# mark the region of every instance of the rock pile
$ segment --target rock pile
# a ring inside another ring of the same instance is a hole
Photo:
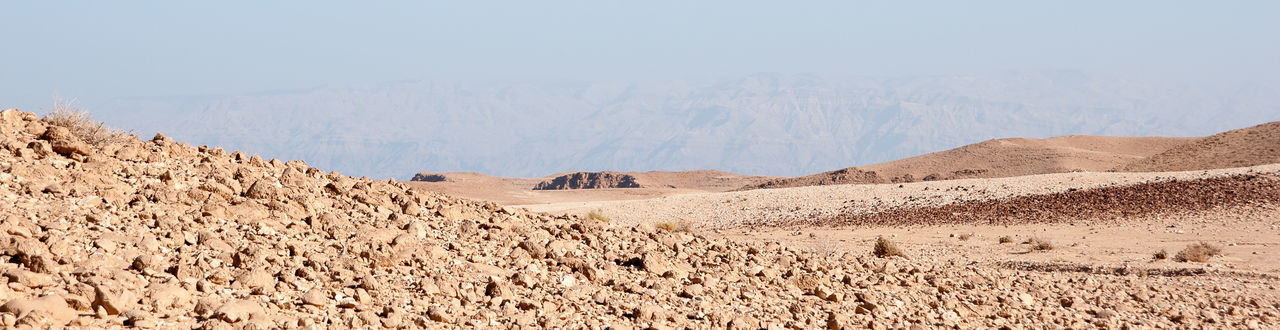
[[[0,111],[0,252],[5,262],[0,263],[0,327],[281,328],[405,328],[486,327],[631,328],[640,327],[819,328],[954,327],[1009,328],[1084,327],[1276,327],[1280,321],[1274,280],[1221,281],[1197,277],[1157,278],[1029,271],[976,265],[931,264],[926,261],[798,251],[775,244],[739,244],[719,238],[640,227],[618,227],[588,219],[534,213],[411,190],[393,181],[376,181],[323,172],[298,161],[283,162],[210,147],[193,147],[158,135],[147,142],[128,137],[90,145],[27,112]]]

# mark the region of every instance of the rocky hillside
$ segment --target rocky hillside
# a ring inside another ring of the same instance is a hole
[[[1185,144],[1117,168],[1123,171],[1153,172],[1172,171],[1182,171],[1242,167],[1267,164],[1280,163],[1280,122],[1272,122],[1254,126],[1225,132],[1202,138],[1190,143]]]
[[[1280,300],[1266,292],[1246,298],[1209,292],[1200,277],[1113,277],[996,266],[939,264],[893,257],[798,251],[774,243],[743,244],[687,232],[659,230],[649,226],[619,227],[590,220],[534,213],[410,190],[400,183],[353,178],[311,167],[300,161],[279,161],[213,147],[195,147],[158,135],[147,141],[124,135],[89,140],[77,127],[55,126],[31,113],[9,110],[0,113],[0,268],[0,321],[4,327],[169,328],[629,328],[633,327],[756,328],[783,326],[797,328],[920,327],[1276,327]],[[1254,292],[1271,283],[1264,279],[1211,282],[1216,292]]]
[[[112,125],[143,132],[167,132],[176,139],[293,159],[360,176],[406,179],[420,171],[472,171],[507,177],[536,177],[571,169],[589,171],[629,171],[711,169],[754,175],[794,176],[915,156],[995,138],[1014,137],[1042,138],[1070,134],[1117,136],[1202,136],[1280,118],[1280,85],[1174,84],[1072,72],[1020,72],[970,76],[943,76],[888,79],[865,77],[765,74],[706,81],[523,83],[429,81],[222,96],[134,98],[84,104]]]
[[[637,183],[634,176],[626,174],[611,172],[575,172],[558,176],[550,180],[541,182],[536,185],[532,190],[550,190],[583,189],[624,188],[639,188],[642,186]]]
[[[887,162],[792,178],[783,178],[744,187],[739,190],[841,184],[892,183],[977,178],[996,178],[1083,171],[1102,172],[1192,142],[1198,138],[1146,137],[1117,137],[1072,135],[1043,139],[1021,138],[1006,138],[990,140],[953,149]]]

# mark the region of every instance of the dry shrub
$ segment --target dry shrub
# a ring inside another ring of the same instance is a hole
[[[1181,262],[1206,262],[1213,257],[1221,255],[1221,250],[1219,247],[1203,242],[1202,242],[1189,245],[1175,255],[1174,260]]]
[[[843,250],[839,242],[829,236],[821,238],[816,238],[815,242],[811,247],[811,252],[820,255],[828,257],[833,257],[839,255]]]
[[[1163,260],[1168,258],[1168,254],[1167,251],[1162,249],[1163,250],[1158,251],[1153,254],[1153,260]]]
[[[598,210],[594,211],[590,211],[587,216],[591,219],[605,223],[608,223],[612,220],[606,216],[605,216]]]
[[[50,125],[65,127],[82,141],[96,147],[100,147],[117,139],[123,132],[106,126],[103,122],[95,121],[91,114],[74,106],[74,100],[65,101],[60,99],[54,99],[54,109],[47,114],[41,120]]]
[[[691,231],[691,225],[683,220],[678,222],[661,222],[656,224],[656,228],[669,232],[687,232]]]
[[[1052,242],[1046,239],[1034,238],[1030,238],[1023,244],[1031,244],[1031,251],[1042,251],[1053,250],[1055,247]]]
[[[897,256],[907,258],[906,254],[897,247],[896,244],[881,236],[877,238],[876,242],[873,248],[873,254],[878,257],[884,257]]]
[[[1010,236],[1000,236],[998,240],[999,243],[1002,244],[1012,243],[1014,241],[1012,237]]]
[[[959,240],[964,241],[966,241],[972,238],[974,234],[970,234],[966,233],[967,234],[962,234],[958,236]]]

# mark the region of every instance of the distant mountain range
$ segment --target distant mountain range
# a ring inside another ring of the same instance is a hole
[[[1045,137],[1074,134],[1121,136],[1199,136],[1280,119],[1280,87],[1273,83],[1195,84],[1140,81],[1074,72],[1036,71],[974,76],[948,76],[890,79],[804,75],[763,74],[718,81],[679,81],[632,83],[479,83],[428,81],[245,95],[122,99],[86,106],[107,123],[146,136],[159,131],[179,140],[262,154],[266,158],[303,159],[311,165],[357,176],[406,179],[421,171],[473,171],[502,176],[532,177],[567,171],[626,171],[715,169],[747,174],[790,176],[893,160],[1001,137]]]

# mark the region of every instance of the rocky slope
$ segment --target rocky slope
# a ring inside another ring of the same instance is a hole
[[[1190,143],[1185,144],[1120,167],[1118,170],[1152,172],[1201,170],[1208,169],[1242,167],[1266,164],[1280,163],[1280,122],[1272,122],[1259,125],[1225,132],[1202,138]]]
[[[610,172],[576,172],[558,176],[550,180],[541,182],[534,186],[532,190],[551,190],[584,189],[625,188],[639,188],[642,186],[637,183],[634,176],[625,174]]]
[[[159,135],[146,142],[125,135],[89,144],[65,127],[48,125],[31,113],[10,110],[0,113],[0,253],[6,262],[0,263],[0,321],[5,327],[282,328],[485,328],[722,327],[738,328],[971,327],[1276,327],[1280,321],[1274,279],[1238,281],[1194,276],[1129,276],[1055,272],[1023,267],[941,264],[905,259],[797,251],[774,244],[742,244],[692,233],[610,225],[591,220],[532,213],[411,190],[396,182],[353,178],[313,168],[300,161],[281,162],[212,147],[193,147]]]

